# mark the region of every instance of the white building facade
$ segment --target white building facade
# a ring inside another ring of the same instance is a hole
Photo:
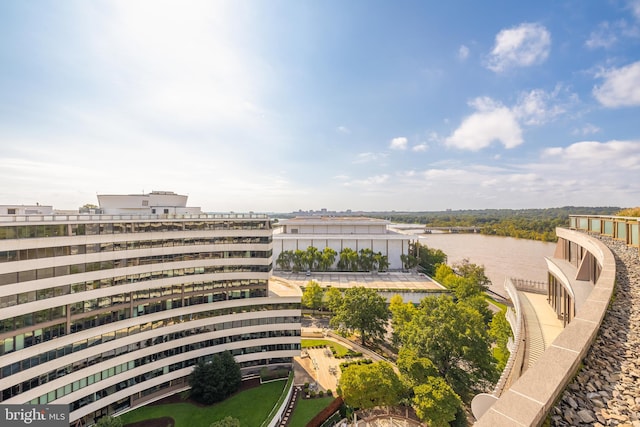
[[[268,216],[257,214],[202,214],[198,208],[186,208],[186,196],[156,192],[153,197],[129,196],[99,196],[102,214],[70,215],[40,214],[0,214],[0,404],[69,404],[71,423],[91,424],[103,416],[121,412],[188,388],[187,377],[195,364],[225,350],[232,352],[244,375],[254,373],[265,367],[291,365],[293,357],[300,354],[300,289],[278,294],[268,287],[272,269],[272,231]]]
[[[299,217],[279,221],[280,229],[274,233],[273,257],[275,261],[283,251],[306,250],[310,245],[321,251],[327,247],[335,250],[338,254],[346,247],[358,252],[363,249],[371,249],[375,254],[379,252],[387,257],[390,270],[402,270],[401,256],[409,252],[410,239],[409,235],[399,234],[388,230],[389,221],[362,217],[310,217]]]

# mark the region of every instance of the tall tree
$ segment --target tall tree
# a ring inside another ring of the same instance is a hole
[[[240,369],[230,352],[227,351],[214,355],[210,362],[200,361],[189,376],[189,384],[191,387],[190,395],[197,401],[204,404],[211,404],[223,400],[238,389],[241,379]]]
[[[368,248],[362,248],[359,253],[358,263],[360,271],[371,271],[373,267],[373,256],[374,254],[372,250]]]
[[[349,405],[357,408],[364,409],[380,406],[394,406],[400,401],[401,397],[405,394],[403,384],[391,365],[387,362],[376,362],[376,363],[360,365],[352,365],[345,369],[341,376],[339,385],[344,401]]]
[[[279,255],[276,261],[276,265],[280,267],[283,270],[290,270],[293,262],[293,252],[289,250],[285,250],[287,251],[282,251]]]
[[[315,315],[315,311],[321,307],[323,298],[323,291],[319,284],[316,281],[312,280],[306,284],[302,297],[302,304],[306,307],[311,309]]]
[[[340,308],[343,302],[343,297],[342,293],[339,289],[334,287],[330,287],[325,291],[323,301],[324,299],[324,304],[331,312],[335,314]]]
[[[510,325],[505,316],[505,311],[500,311],[494,315],[490,323],[489,331],[489,335],[495,342],[494,354],[498,362],[497,367],[498,371],[502,371],[506,365],[509,355],[509,351],[507,345],[509,340],[513,335]]]
[[[362,287],[356,287],[345,290],[344,297],[342,303],[339,308],[335,311],[330,323],[335,328],[343,330],[360,332],[362,343],[365,344],[368,337],[372,337],[381,338],[386,331],[385,326],[389,317],[389,313],[385,299],[381,296],[373,289]]]
[[[489,383],[497,380],[497,371],[490,350],[490,341],[482,315],[472,307],[466,304],[457,304],[447,296],[424,298],[409,324],[400,333],[400,338],[403,344],[414,351],[421,357],[425,357],[431,360],[439,373],[466,402],[475,390],[484,390]]]
[[[303,251],[299,249],[298,249],[293,252],[293,271],[297,272],[302,271],[305,267],[305,251]]]
[[[414,256],[418,259],[418,264],[424,272],[431,277],[434,275],[436,267],[440,264],[446,264],[447,260],[447,255],[442,250],[429,248],[425,245],[421,245],[418,241],[414,246],[415,251]]]
[[[454,265],[453,267],[455,271],[459,274],[468,279],[472,281],[475,286],[482,292],[486,291],[491,285],[490,279],[486,276],[484,266],[470,263],[468,259],[463,259],[463,261]]]
[[[414,268],[418,265],[418,260],[414,255],[410,254],[401,254],[400,257],[403,267],[403,269],[408,270],[410,270]]]
[[[417,415],[426,425],[434,427],[449,427],[451,421],[456,420],[456,415],[462,406],[461,399],[442,377],[433,376],[429,376],[424,383],[419,385],[413,389],[414,396],[412,400],[412,403]]]
[[[377,271],[385,271],[389,268],[389,264],[388,257],[380,252],[378,252],[373,256],[374,264],[374,269]]]
[[[241,385],[242,377],[240,367],[229,350],[216,354],[220,360],[220,365],[224,375],[223,374],[224,391],[225,397],[229,396],[237,391]]]
[[[397,294],[390,299],[389,310],[391,314],[391,324],[393,332],[392,334],[393,344],[398,346],[400,343],[400,337],[404,327],[412,320],[416,307],[411,303],[404,303],[403,298]]]
[[[317,248],[313,246],[309,246],[305,252],[303,258],[303,263],[307,270],[312,271],[316,269],[320,261],[321,255]]]
[[[320,270],[325,271],[332,267],[336,259],[337,253],[334,249],[327,247],[322,251],[320,258],[319,266]]]

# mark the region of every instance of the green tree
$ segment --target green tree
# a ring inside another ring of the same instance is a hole
[[[432,361],[438,372],[466,402],[475,391],[485,389],[487,385],[498,378],[493,358],[490,352],[490,341],[482,315],[471,306],[455,302],[447,296],[424,298],[409,324],[400,331],[400,341],[407,347],[413,350],[421,357],[426,357]]]
[[[276,261],[276,265],[281,268],[279,269],[286,270],[290,270],[293,262],[293,258],[294,256],[292,251],[288,250],[287,250],[280,253]]]
[[[242,375],[239,364],[235,360],[230,351],[225,351],[217,354],[221,362],[221,366],[224,373],[224,387],[225,398],[236,392],[240,387],[242,379]]]
[[[416,259],[418,264],[423,272],[431,277],[435,274],[435,270],[439,264],[446,264],[447,256],[441,249],[429,249],[426,245],[422,245],[418,242],[411,246],[412,254]]]
[[[428,377],[437,376],[438,372],[435,366],[431,360],[425,357],[421,357],[416,350],[404,346],[399,352],[396,364],[406,382],[408,382],[412,388],[425,382]]]
[[[403,298],[397,294],[390,299],[389,310],[391,314],[392,337],[394,345],[399,345],[401,332],[406,325],[412,320],[416,307],[411,303],[404,303]]]
[[[380,252],[374,254],[373,258],[374,264],[374,269],[377,271],[386,271],[389,267],[390,263],[389,265],[388,257]]]
[[[328,247],[326,247],[322,252],[320,257],[319,268],[323,271],[327,271],[334,263],[337,255],[336,251]]]
[[[105,417],[100,418],[96,424],[96,427],[122,427],[123,423],[121,419],[117,417],[107,416],[103,416]]]
[[[371,271],[373,268],[373,256],[374,254],[372,250],[368,248],[362,248],[359,253],[358,263],[360,271]]]
[[[299,249],[298,249],[293,252],[292,262],[293,260],[293,271],[296,272],[302,271],[305,267],[305,251],[303,251]]]
[[[343,297],[342,293],[338,288],[330,287],[324,293],[324,304],[332,313],[336,313],[340,308],[343,302]]]
[[[345,369],[340,378],[340,387],[344,401],[349,405],[356,408],[365,409],[380,406],[394,406],[400,401],[401,397],[405,394],[403,384],[391,365],[387,362],[375,362],[377,363],[358,365],[352,365]]]
[[[230,416],[228,416],[218,421],[211,423],[209,427],[240,427],[241,425],[239,420]]]
[[[454,265],[453,267],[456,272],[462,276],[472,281],[475,286],[482,292],[486,291],[491,286],[491,282],[486,275],[485,272],[484,266],[480,266],[473,263],[470,263],[468,259],[463,259],[463,261]]]
[[[414,255],[408,254],[401,254],[400,258],[403,266],[404,271],[405,270],[410,270],[414,268],[418,265],[418,260]]]
[[[479,294],[475,294],[467,297],[463,299],[459,299],[459,304],[463,304],[468,306],[472,308],[480,313],[483,319],[485,325],[487,328],[495,314],[489,309],[489,305],[487,300],[484,296]]]
[[[323,298],[323,291],[319,284],[316,281],[312,280],[306,284],[302,297],[302,304],[306,307],[311,309],[315,315],[315,311],[321,307]]]
[[[451,421],[456,420],[456,415],[462,405],[461,399],[442,377],[433,376],[429,376],[424,383],[419,385],[413,389],[414,396],[412,400],[414,410],[420,419],[427,425],[434,427],[449,427]]]
[[[241,376],[240,369],[229,351],[214,355],[210,362],[200,361],[189,376],[189,384],[191,387],[191,396],[197,401],[203,404],[211,404],[223,400],[238,389],[241,381]]]
[[[385,299],[381,296],[373,289],[362,287],[355,287],[346,290],[341,304],[334,314],[330,321],[332,327],[342,330],[359,332],[361,337],[362,343],[365,344],[368,337],[381,338],[386,331],[385,326],[389,317],[389,313]]]
[[[342,271],[358,271],[358,267],[359,256],[357,252],[350,248],[343,248],[341,252],[340,252],[338,264],[338,269]]]
[[[321,258],[321,254],[316,247],[309,246],[305,252],[303,256],[303,264],[307,270],[312,271],[316,270]]]
[[[453,269],[449,266],[445,264],[439,264],[436,269],[435,274],[433,277],[436,281],[445,286],[444,282],[446,281],[449,276],[453,275],[455,276]]]
[[[500,311],[494,315],[490,323],[489,332],[489,336],[495,341],[494,355],[497,361],[497,370],[502,371],[506,365],[509,355],[509,351],[507,347],[507,344],[509,340],[513,335],[511,328],[505,316],[505,311]]]

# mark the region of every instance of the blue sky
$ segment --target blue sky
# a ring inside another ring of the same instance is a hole
[[[211,211],[283,212],[301,209],[422,210],[640,205],[640,0],[582,1],[331,1],[70,1],[0,1],[0,203],[49,204],[64,210],[96,202],[96,194],[169,190],[190,195],[190,204]]]

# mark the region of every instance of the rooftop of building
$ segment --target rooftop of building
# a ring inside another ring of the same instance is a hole
[[[283,219],[279,221],[282,224],[294,224],[298,223],[303,224],[317,224],[340,223],[351,224],[358,223],[373,224],[377,225],[382,224],[389,224],[390,221],[382,219],[372,218],[361,216],[299,216],[289,219]]]
[[[365,287],[378,290],[393,291],[418,291],[441,290],[445,288],[426,275],[422,274],[399,272],[372,273],[370,272],[311,272],[310,276],[303,272],[297,273],[282,271],[275,271],[274,276],[289,283],[299,286],[305,286],[308,282],[312,280],[318,283],[323,288],[335,287],[341,289],[346,289],[354,287]]]
[[[298,284],[281,277],[276,276],[272,276],[269,280],[268,287],[270,296],[287,297],[302,297],[302,291]]]

